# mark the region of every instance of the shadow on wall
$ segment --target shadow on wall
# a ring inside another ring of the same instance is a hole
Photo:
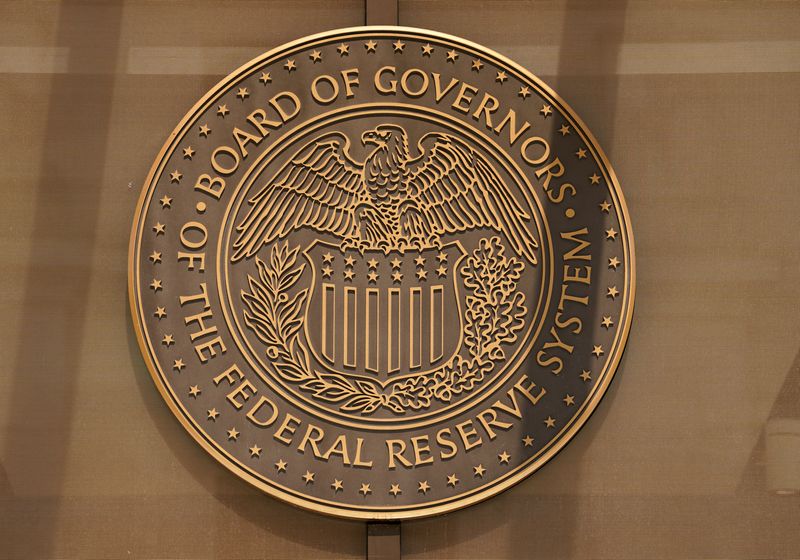
[[[13,366],[9,419],[25,418],[25,423],[9,422],[2,455],[21,467],[8,470],[35,479],[35,497],[10,498],[7,515],[30,520],[30,530],[25,533],[38,538],[18,543],[19,534],[8,535],[4,540],[12,554],[16,551],[27,557],[46,558],[53,556],[71,427],[93,259],[95,253],[99,205],[104,166],[84,164],[88,157],[95,162],[105,160],[114,85],[123,3],[110,1],[100,5],[61,1],[56,46],[68,49],[67,72],[53,75],[47,120],[48,133],[44,137],[28,263],[23,273],[25,290],[21,307],[25,310],[20,328],[19,344]],[[48,414],[30,414],[31,402]]]

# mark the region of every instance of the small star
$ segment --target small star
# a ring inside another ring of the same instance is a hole
[[[416,265],[421,267],[425,265],[425,258],[420,255],[414,259],[414,261]]]
[[[447,268],[443,265],[436,269],[436,272],[439,277],[443,277],[446,276],[447,272]]]
[[[249,97],[249,92],[247,88],[245,87],[239,87],[236,96],[243,100],[248,97]]]
[[[550,105],[543,105],[539,112],[546,118],[552,114],[552,110]]]
[[[171,206],[172,198],[166,195],[165,195],[160,199],[160,203],[162,206],[162,208],[170,208]]]
[[[207,419],[212,421],[216,421],[217,417],[219,416],[219,412],[215,409],[217,408],[213,408],[207,411]]]
[[[564,124],[560,127],[559,131],[562,135],[563,136],[569,135],[570,133],[570,126],[568,125]]]
[[[308,469],[302,477],[306,484],[314,483],[314,479],[315,473],[311,472]]]
[[[288,59],[286,63],[284,64],[284,68],[289,72],[290,72],[297,69],[297,65],[293,59]]]
[[[167,314],[164,307],[157,307],[155,313],[154,311],[154,316],[156,316],[160,319],[164,318]]]
[[[174,344],[175,343],[174,338],[172,334],[165,334],[163,338],[162,339],[162,344],[166,345],[168,347]]]
[[[333,272],[332,268],[328,266],[327,266],[322,269],[323,277],[325,277],[330,278]]]
[[[477,59],[474,59],[471,64],[471,68],[473,71],[480,72],[481,69],[484,65],[481,60]]]
[[[230,112],[226,104],[223,104],[218,106],[217,113],[220,117],[224,118]]]
[[[428,43],[428,44],[424,45],[421,47],[423,56],[431,56],[434,50],[432,46]]]
[[[459,55],[457,54],[455,50],[451,50],[446,53],[446,58],[447,62],[450,62],[455,63],[455,62]]]
[[[333,483],[330,485],[334,492],[341,491],[343,491],[343,483],[342,481],[338,479],[334,479]]]
[[[368,261],[368,267],[371,269],[377,269],[379,263],[378,262],[375,258],[373,258]]]
[[[332,263],[334,259],[334,257],[330,252],[326,252],[323,256],[323,263]]]
[[[196,399],[198,395],[202,392],[197,385],[192,385],[189,390],[189,395],[192,397]]]
[[[544,422],[548,428],[554,428],[555,426],[555,419],[551,418],[553,417],[548,416],[547,418]]]
[[[611,286],[613,287],[609,287],[607,293],[607,297],[610,297],[612,300],[619,295],[619,291],[617,290],[616,286]]]
[[[153,251],[153,252],[149,257],[149,258],[154,264],[156,263],[160,263],[162,259],[162,254],[159,252]]]
[[[275,464],[276,469],[280,472],[286,472],[288,463],[281,459],[277,462]]]
[[[239,433],[235,428],[236,427],[233,427],[227,431],[228,439],[228,440],[232,440],[236,441],[238,439]]]
[[[184,368],[185,368],[185,364],[182,359],[175,359],[173,365],[173,369],[180,371]]]
[[[165,234],[165,225],[160,223],[161,222],[157,222],[153,227],[153,229],[156,234],[157,235],[161,235]]]
[[[504,452],[499,455],[498,454],[498,458],[501,463],[508,464],[510,459],[510,455],[505,451],[502,451]]]
[[[186,160],[187,159],[191,160],[195,152],[195,150],[190,146],[189,146],[183,150],[183,156]]]
[[[496,75],[496,76],[495,80],[501,84],[508,79],[507,74],[503,71],[498,71]]]
[[[583,370],[581,374],[580,375],[581,379],[585,382],[590,380],[591,378],[591,372],[587,370]]]
[[[604,354],[604,352],[601,345],[594,345],[593,348],[592,354],[599,358],[600,356]]]
[[[448,485],[454,488],[458,483],[459,479],[457,478],[455,472],[447,477],[447,485]]]
[[[199,126],[199,133],[201,136],[208,137],[211,131],[210,127],[206,124]]]
[[[397,52],[402,53],[405,46],[405,43],[398,39],[397,41],[393,43],[394,51],[395,52]]]
[[[353,280],[354,276],[354,272],[351,268],[347,268],[344,272],[343,274],[345,279],[348,280]]]
[[[395,257],[391,262],[391,264],[392,268],[397,269],[401,268],[402,262],[399,258]]]
[[[249,450],[251,457],[259,458],[262,450],[261,448],[254,444],[253,446],[249,448]]]
[[[567,394],[563,400],[566,406],[571,406],[575,405],[574,396]]]
[[[613,257],[609,259],[609,268],[613,268],[615,271],[620,264],[621,264],[620,260],[616,257]]]
[[[266,84],[271,82],[271,74],[267,72],[262,72],[259,81],[266,85]]]
[[[611,205],[607,202],[609,201],[605,201],[599,205],[601,211],[605,213],[609,213],[610,211]]]
[[[150,288],[157,292],[158,290],[163,289],[162,285],[162,281],[154,278],[150,285]]]
[[[483,464],[480,464],[474,467],[473,466],[474,476],[482,478],[486,471],[486,469],[481,465]]]
[[[174,170],[170,175],[170,182],[173,183],[180,183],[180,181],[183,175],[177,170]]]
[[[610,316],[603,316],[602,325],[602,326],[608,329],[614,325],[613,321]]]
[[[402,493],[402,491],[399,485],[400,484],[391,484],[391,487],[389,491],[392,495],[396,497],[397,495]]]
[[[378,279],[378,274],[374,271],[372,271],[368,273],[368,281],[372,283],[376,283]]]
[[[313,62],[314,63],[321,62],[322,60],[322,56],[321,52],[317,50],[313,50],[309,56],[309,57]]]
[[[525,447],[531,447],[533,444],[533,439],[530,435],[526,435],[522,440],[524,444]]]
[[[362,483],[360,489],[359,488],[359,493],[361,493],[365,496],[371,493],[372,491],[369,483]]]
[[[428,491],[430,490],[430,486],[427,481],[422,481],[420,482],[419,483],[418,492],[422,492],[424,494]]]
[[[340,56],[345,56],[349,55],[349,45],[342,43],[337,48],[338,53],[339,52]]]
[[[346,266],[353,267],[355,263],[355,259],[351,256],[349,255],[345,258],[345,262]]]
[[[440,263],[442,263],[446,262],[448,257],[447,253],[443,252],[439,252],[436,258]]]
[[[613,228],[609,228],[611,229],[606,230],[606,238],[612,240],[612,241],[616,239],[617,233]]]
[[[416,273],[418,279],[421,280],[426,280],[427,278],[427,271],[424,269],[418,269]]]
[[[376,52],[377,43],[375,41],[372,40],[368,41],[363,45],[368,53],[372,52]]]
[[[591,184],[599,184],[600,180],[600,176],[598,176],[595,172],[593,175],[589,177]]]
[[[403,276],[403,274],[398,271],[394,271],[396,272],[392,273],[392,278],[393,282],[397,283],[401,283]]]
[[[525,86],[521,87],[518,93],[518,95],[524,99],[531,95],[530,91],[528,86]]]

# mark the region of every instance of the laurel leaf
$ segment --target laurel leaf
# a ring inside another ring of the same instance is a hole
[[[286,331],[286,325],[290,322],[296,322],[299,317],[306,299],[307,289],[303,289],[297,293],[294,297],[281,308],[278,315],[278,324],[283,325],[283,330]],[[293,333],[285,332],[286,337],[289,338]]]
[[[302,344],[296,343],[298,344],[294,344],[291,350],[292,356],[296,363],[300,365],[307,372],[307,377],[312,378],[314,377],[311,371],[308,354],[306,348]]]
[[[260,318],[256,317],[245,311],[244,314],[246,324],[250,327],[263,342],[269,346],[271,346],[281,343],[271,323]]]
[[[299,383],[309,379],[309,375],[307,371],[294,362],[285,361],[275,362],[274,365],[281,377],[291,382]]]
[[[340,409],[344,411],[355,411],[359,410],[364,409],[368,406],[374,403],[374,397],[360,395],[352,398],[342,405]],[[375,406],[371,409],[374,410]]]
[[[330,402],[338,402],[345,399],[353,393],[339,387],[327,385],[324,388],[315,392],[314,396]]]
[[[379,393],[376,388],[374,384],[367,381],[361,380],[356,380],[355,382],[359,389],[364,393],[373,397],[379,397]]]
[[[247,293],[243,291],[241,294],[243,300],[252,314],[257,316],[265,320],[269,320],[272,314],[270,309],[266,302],[256,295]]]
[[[302,274],[305,268],[305,264],[301,264],[300,266],[290,271],[283,275],[278,284],[278,290],[282,292],[288,291],[297,281]]]

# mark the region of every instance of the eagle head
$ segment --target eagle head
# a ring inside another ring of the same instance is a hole
[[[380,149],[388,149],[389,151],[407,159],[409,155],[407,133],[401,126],[390,124],[381,124],[373,129],[364,131],[361,136],[361,140],[364,145],[370,144],[374,144]]]
[[[373,144],[377,146],[366,159],[364,165],[364,179],[367,187],[371,194],[379,199],[398,196],[398,192],[405,187],[403,179],[406,171],[406,164],[410,158],[408,147],[407,133],[401,126],[393,124],[382,124],[371,130],[366,130],[361,137],[363,145]]]

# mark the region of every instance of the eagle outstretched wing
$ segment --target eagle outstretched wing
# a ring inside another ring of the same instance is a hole
[[[293,230],[305,226],[342,237],[352,234],[356,226],[354,211],[364,192],[362,173],[362,166],[348,155],[349,139],[341,133],[335,132],[322,135],[301,148],[249,202],[252,206],[248,214],[236,228],[238,234],[234,243],[233,261],[256,254],[263,245],[284,237]]]
[[[410,174],[407,180],[410,192],[417,198],[422,211],[434,233],[439,235],[463,232],[472,228],[489,227],[504,233],[518,254],[523,254],[533,265],[537,262],[535,251],[538,247],[538,243],[526,224],[531,218],[520,205],[496,171],[483,155],[458,138],[443,133],[431,133],[424,136],[418,143],[421,154],[416,168],[410,168]]]

